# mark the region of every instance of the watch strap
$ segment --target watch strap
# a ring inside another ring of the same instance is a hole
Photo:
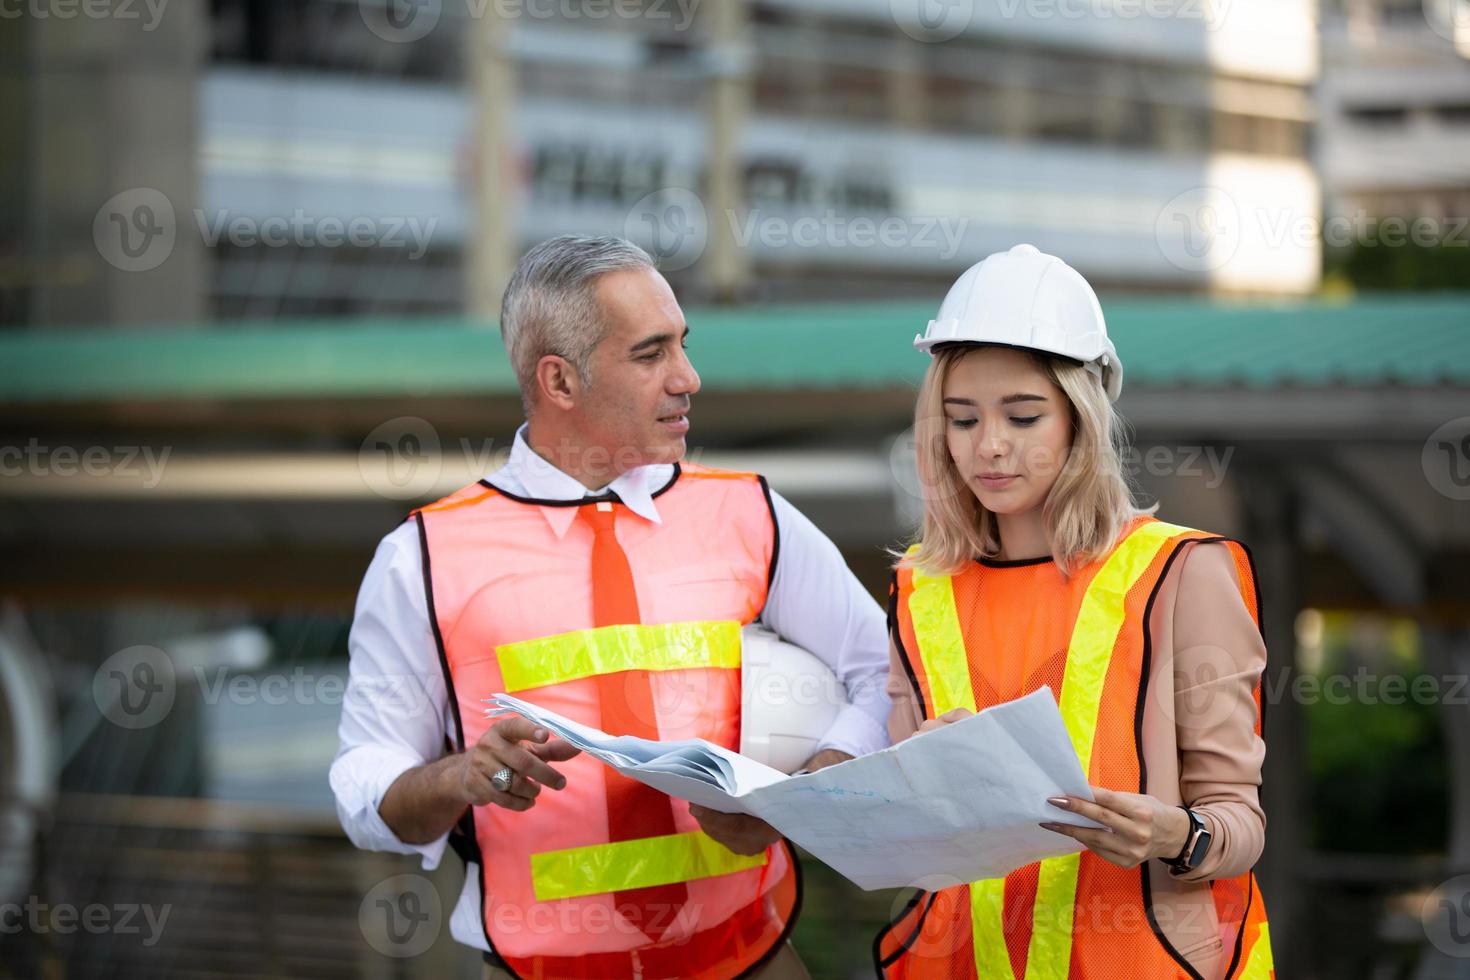
[[[1209,833],[1200,817],[1186,805],[1181,804],[1180,808],[1184,810],[1190,822],[1190,827],[1181,851],[1174,859],[1163,862],[1176,874],[1182,874],[1192,870],[1194,866],[1190,861],[1199,846],[1201,836]]]
[[[1186,833],[1186,838],[1178,855],[1166,862],[1171,865],[1178,865],[1185,861],[1192,849],[1196,838],[1196,832],[1202,825],[1197,815],[1185,805],[1182,804],[1178,807],[1184,811],[1189,821],[1189,827]]]

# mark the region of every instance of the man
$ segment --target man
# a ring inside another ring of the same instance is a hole
[[[610,732],[669,740],[699,736],[735,748],[740,716],[739,629],[756,619],[829,663],[850,698],[806,767],[819,768],[886,745],[887,647],[883,613],[848,571],[834,545],[758,476],[683,464],[690,402],[701,383],[684,350],[689,331],[671,289],[642,250],[620,239],[563,237],[540,244],[523,257],[504,296],[501,327],[528,413],[504,468],[415,514],[382,541],[362,585],[350,639],[351,674],[331,781],[343,827],[360,848],[421,854],[426,868],[436,867],[447,843],[465,858],[468,874],[450,925],[455,939],[486,951],[487,977],[807,977],[787,940],[797,912],[798,868],[788,845],[763,821],[694,808],[625,778],[518,717],[486,718],[482,699],[504,690]],[[378,695],[406,678],[422,683],[422,699]]]

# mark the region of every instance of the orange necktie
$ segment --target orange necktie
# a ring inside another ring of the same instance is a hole
[[[590,524],[594,532],[592,559],[594,625],[600,627],[641,622],[635,582],[627,556],[614,535],[618,504],[602,502],[580,508],[579,515]],[[620,775],[609,767],[604,767],[610,840],[615,842],[676,834],[671,798],[663,793]],[[654,740],[659,738],[654,698],[648,671],[632,670],[598,677],[602,729],[610,735],[631,735]],[[658,941],[677,918],[689,895],[684,882],[615,892],[614,908],[621,910],[634,906],[624,914],[653,940]]]

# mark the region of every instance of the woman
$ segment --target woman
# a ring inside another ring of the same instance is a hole
[[[1135,507],[1119,462],[1118,419],[1110,403],[1121,390],[1122,370],[1091,286],[1062,261],[1024,244],[985,260],[961,276],[916,347],[933,355],[916,408],[917,457],[926,496],[921,538],[899,562],[890,596],[892,733],[895,742],[1048,685],[1056,697],[1094,796],[1036,802],[1059,819],[1040,823],[1074,852],[1023,867],[1002,878],[921,892],[874,943],[880,976],[1080,980],[1273,977],[1264,905],[1250,870],[1263,849],[1259,681],[1265,665],[1253,569],[1243,544],[1162,522]]]

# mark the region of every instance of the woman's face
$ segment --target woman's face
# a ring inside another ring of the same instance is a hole
[[[986,509],[996,514],[1019,515],[1042,505],[1067,459],[1073,437],[1070,402],[1026,352],[1004,348],[981,347],[963,356],[950,367],[943,389],[947,449],[963,481]]]

